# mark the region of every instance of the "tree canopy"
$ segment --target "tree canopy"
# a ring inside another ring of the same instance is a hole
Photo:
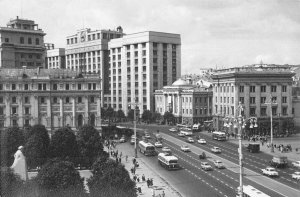
[[[151,111],[149,110],[145,110],[142,115],[142,120],[149,123],[150,122],[152,122],[152,117],[153,115]]]
[[[8,167],[1,167],[0,176],[0,196],[10,197],[19,196],[22,192],[23,181],[21,180],[19,176],[15,175],[12,170]]]
[[[166,111],[168,112],[165,112],[163,118],[164,116],[164,121],[165,119],[168,123],[173,122],[174,122],[174,115],[170,112]]]

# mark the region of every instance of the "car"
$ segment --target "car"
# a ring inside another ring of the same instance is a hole
[[[171,152],[171,149],[168,147],[162,147],[162,151],[165,152]]]
[[[222,161],[218,160],[214,160],[213,162],[215,167],[219,169],[224,169],[225,167]]]
[[[218,147],[213,147],[212,149],[211,147],[211,152],[216,153],[221,153],[221,149]]]
[[[300,161],[294,161],[293,163],[292,161],[292,166],[295,167],[296,167],[300,168]]]
[[[126,141],[125,137],[121,137],[119,141],[121,143],[127,142]]]
[[[208,171],[213,169],[211,165],[207,162],[202,162],[200,163],[201,169],[202,169],[206,171]]]
[[[206,140],[204,139],[199,139],[198,142],[200,144],[206,144]]]
[[[172,128],[168,130],[171,132],[177,132],[177,129],[176,128]]]
[[[190,148],[186,145],[181,145],[181,150],[184,152],[190,152]]]
[[[179,131],[178,136],[183,137],[185,137],[185,134],[181,132],[180,133]]]
[[[162,143],[158,141],[156,142],[155,142],[154,146],[157,148],[162,148]]]
[[[194,139],[192,137],[188,137],[187,140],[187,142],[192,143],[194,143]]]
[[[147,139],[151,138],[150,134],[148,133],[146,133],[145,135],[145,139],[146,137]]]
[[[135,144],[135,140],[136,141],[138,140],[134,137],[132,137],[130,141],[130,144]]]
[[[266,167],[268,168],[262,169],[262,171],[263,175],[272,176],[278,176],[279,175],[277,171],[276,172],[275,168],[271,167]]]
[[[292,178],[297,180],[298,182],[300,179],[300,172],[298,171],[299,172],[295,172],[292,174]]]

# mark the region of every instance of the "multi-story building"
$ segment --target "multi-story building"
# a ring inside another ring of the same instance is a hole
[[[28,68],[44,67],[45,55],[44,38],[45,34],[38,26],[35,22],[31,20],[21,19],[18,17],[15,19],[13,19],[8,22],[7,27],[0,27],[0,68],[22,68],[24,65]]]
[[[194,85],[187,81],[180,79],[176,81],[170,86],[163,87],[163,89],[155,91],[155,110],[163,116],[165,112],[169,112],[173,113],[177,123],[187,124],[191,125],[197,123],[202,123],[212,119],[212,99],[213,93],[210,85],[204,85],[204,83],[200,83],[199,85]]]
[[[47,50],[46,53],[45,68],[50,69],[65,69],[65,62],[66,64],[65,55],[65,48],[55,48],[53,44],[46,43],[45,46]]]
[[[110,57],[109,88],[109,94],[106,95],[104,99],[105,105],[111,105],[115,110],[122,109],[126,114],[130,108],[134,108],[135,105],[131,104],[136,102],[141,115],[145,109],[154,111],[155,105],[154,95],[153,94],[155,90],[160,89],[164,86],[172,84],[181,75],[181,39],[179,34],[165,33],[148,31],[144,32],[125,35],[121,38],[109,41]]]
[[[226,129],[233,132],[236,119],[239,114],[239,101],[243,107],[242,113],[244,117],[246,125],[246,132],[261,134],[270,134],[271,123],[270,118],[272,112],[273,120],[273,130],[275,135],[286,131],[293,119],[292,108],[292,77],[294,74],[291,70],[290,66],[271,65],[259,64],[260,65],[255,65],[218,70],[212,75],[213,83],[213,90],[214,94],[213,105],[214,125],[216,129],[221,130],[225,122]],[[255,122],[258,127],[253,128],[249,127],[249,121]]]
[[[14,126],[18,126],[22,127],[28,125],[41,124],[45,125],[48,130],[53,130],[63,126],[69,126],[73,128],[77,128],[88,122],[98,128],[100,127],[100,98],[101,92],[100,83],[101,83],[99,75],[95,74],[85,75],[72,70],[50,69],[25,69],[0,69],[0,128]]]

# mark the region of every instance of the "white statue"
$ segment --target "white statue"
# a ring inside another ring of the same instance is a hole
[[[26,181],[27,179],[28,181],[28,177],[26,161],[25,157],[22,152],[23,148],[23,146],[19,146],[18,149],[14,155],[14,161],[11,167],[12,170],[13,168],[14,173],[20,176],[21,179]]]

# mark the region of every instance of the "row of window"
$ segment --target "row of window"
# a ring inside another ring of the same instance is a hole
[[[132,44],[134,45],[128,45],[124,46],[126,47],[126,50],[130,50],[131,46],[133,46],[134,49],[138,49],[138,44]],[[145,48],[146,47],[146,43],[142,43],[142,48]]]
[[[215,87],[215,92],[228,92],[230,91],[230,87],[231,87],[231,92],[234,92],[234,86],[218,86],[220,87],[216,86],[218,87]],[[256,92],[256,86],[249,86],[249,91],[252,93]],[[272,85],[271,88],[271,92],[277,92],[277,87],[276,85]],[[260,86],[260,92],[266,92],[266,87],[268,86],[262,85],[264,86]],[[286,85],[282,85],[281,88],[282,88],[281,91],[283,92],[287,92],[287,87]],[[239,92],[242,93],[244,92],[245,87],[243,86],[239,86]]]
[[[99,39],[110,39],[119,38],[123,35],[119,34],[105,33],[93,33],[95,34],[91,34],[87,35],[88,42],[89,41]],[[75,44],[78,43],[78,38],[76,37],[72,38],[67,39],[67,45],[71,44]],[[85,35],[80,39],[83,41],[85,41]]]
[[[96,50],[98,51],[93,51],[82,53],[78,53],[66,55],[67,59],[71,59],[76,58],[74,59],[78,58],[81,59],[85,59],[86,57],[87,55],[87,57],[96,56],[97,53],[97,56],[100,56],[100,50]]]
[[[284,116],[289,114],[287,114],[288,110],[288,107],[282,107],[281,115],[280,112],[278,115],[277,111],[277,107],[276,106],[272,106],[272,115],[276,116],[279,115],[279,116],[282,115]],[[225,107],[220,106],[220,113],[225,115],[234,115],[234,107],[231,107],[231,114],[230,113],[229,107],[223,106]],[[256,107],[250,107],[249,110],[249,116],[257,116],[256,111]],[[267,116],[267,107],[261,107],[260,110],[260,116]],[[218,107],[216,104],[215,109],[217,113],[218,111]],[[242,115],[245,115],[244,112],[245,111],[242,111]]]
[[[76,86],[75,84],[53,84],[52,86],[52,90],[58,90],[58,86],[59,88],[59,90],[71,90],[71,86],[73,91],[74,89],[75,91]],[[87,86],[84,86],[84,84],[79,84],[81,83],[77,84],[77,88],[76,90],[96,90],[97,84],[98,83],[87,83]],[[37,89],[40,90],[47,90],[47,83],[38,83],[37,85]],[[19,86],[18,90],[29,90],[30,88],[30,84],[19,84]],[[17,90],[17,84],[6,84],[6,90]],[[4,87],[3,84],[0,84],[0,90],[4,90],[3,87]],[[32,83],[31,90],[33,89],[33,85]]]
[[[28,39],[27,37],[27,41],[26,44],[31,44],[29,45],[33,44],[33,40],[30,36]],[[20,37],[20,44],[25,44],[25,38],[24,37]],[[40,39],[39,38],[35,38],[35,45],[39,45],[40,43]],[[8,37],[5,41],[5,42],[9,42],[9,41]]]
[[[269,100],[268,102],[266,97],[260,97],[260,103],[263,104],[270,102],[270,101]],[[250,97],[249,100],[250,104],[256,104],[256,97]],[[285,96],[283,96],[281,102],[282,103],[287,103],[287,97]],[[272,97],[272,101],[271,101],[272,103],[276,103],[277,101],[277,97]],[[244,103],[244,99],[245,101],[244,97],[240,97],[239,100],[243,105]],[[221,98],[221,104],[222,102],[222,96]],[[225,99],[227,97],[224,97],[224,101]]]

